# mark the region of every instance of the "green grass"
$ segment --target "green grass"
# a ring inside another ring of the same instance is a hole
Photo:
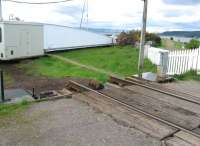
[[[0,119],[4,117],[4,118],[6,117],[10,117],[15,115],[19,113],[24,111],[29,107],[30,103],[26,101],[22,101],[21,103],[15,104],[0,104]]]
[[[174,77],[179,80],[193,80],[200,81],[200,75],[197,75],[196,71],[192,71],[194,70],[190,71],[184,74],[180,75],[175,75]]]
[[[103,69],[123,76],[129,76],[135,74],[137,74],[138,58],[139,50],[130,46],[121,47],[117,46],[115,47],[109,47],[93,48],[78,50],[67,52],[62,53],[58,53],[58,55],[80,62],[80,63],[96,67],[97,68]],[[144,71],[150,71],[154,72],[156,71],[156,67],[150,61],[146,60],[145,61],[145,67]]]
[[[104,74],[102,74],[95,72],[90,71],[79,67],[74,65],[68,64],[64,62],[54,58],[48,57],[43,57],[41,58],[32,60],[31,62],[26,63],[18,65],[19,68],[25,70],[26,73],[31,75],[40,76],[46,76],[56,78],[60,78],[69,76],[72,77],[88,78],[92,79],[96,79],[104,82],[105,81],[107,80],[107,76]]]
[[[71,51],[56,53],[58,55],[69,58],[82,64],[89,65],[110,72],[123,76],[129,76],[137,73],[138,60],[138,56],[139,50],[130,46],[124,47],[105,47],[97,48],[83,49]],[[108,75],[85,69],[75,65],[70,64],[56,58],[50,57],[43,57],[31,60],[25,63],[18,64],[19,69],[23,69],[26,73],[30,75],[51,77],[55,78],[72,77],[86,78],[95,79],[104,82],[108,80]],[[157,67],[149,61],[145,59],[145,71],[150,71],[155,72]]]

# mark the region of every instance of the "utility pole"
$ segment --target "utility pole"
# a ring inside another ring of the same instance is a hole
[[[138,69],[138,75],[141,79],[142,77],[142,76],[144,65],[144,52],[145,40],[146,28],[147,18],[147,14],[148,0],[143,0],[144,2],[143,16],[142,25],[143,25],[142,28],[141,33],[140,48],[139,54]]]
[[[3,21],[2,10],[2,0],[0,0],[0,21]]]
[[[80,25],[80,30],[82,27],[82,25],[85,11],[86,3],[87,0],[84,0],[84,2],[82,10],[82,15]]]

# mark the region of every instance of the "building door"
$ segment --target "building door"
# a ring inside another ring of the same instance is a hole
[[[19,50],[20,54],[23,54],[23,57],[26,57],[31,55],[30,44],[30,33],[26,30],[21,30],[20,35],[20,41]]]

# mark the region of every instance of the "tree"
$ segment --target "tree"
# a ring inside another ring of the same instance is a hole
[[[190,42],[186,44],[186,48],[191,49],[199,48],[200,46],[200,41],[196,39],[192,39],[191,41],[190,39]]]

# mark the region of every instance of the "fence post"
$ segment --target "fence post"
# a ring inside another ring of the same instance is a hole
[[[169,52],[160,52],[160,63],[157,67],[157,80],[159,81],[165,79],[167,75],[168,69]]]
[[[144,50],[144,58],[148,58],[149,48],[152,46],[148,45],[145,45]]]
[[[0,74],[0,78],[1,76],[0,80],[1,84],[0,83],[1,89],[1,101],[4,102],[5,101],[4,88],[4,80],[3,71],[1,69]]]

